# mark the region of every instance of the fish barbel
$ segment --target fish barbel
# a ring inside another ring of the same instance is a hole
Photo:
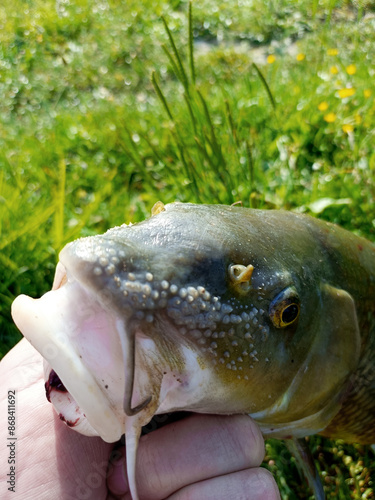
[[[20,295],[11,306],[14,321],[25,336],[44,357],[47,396],[67,424],[86,435],[100,435],[105,441],[115,442],[125,431],[129,480],[133,498],[137,498],[135,482],[135,456],[141,428],[156,414],[182,410],[218,414],[248,414],[257,421],[266,437],[301,437],[317,433],[351,442],[375,443],[375,370],[373,364],[375,348],[375,245],[333,224],[304,215],[282,211],[263,211],[231,206],[174,203],[165,206],[160,204],[150,219],[140,223],[113,228],[102,235],[83,238],[70,243],[61,251],[52,291],[36,300]]]

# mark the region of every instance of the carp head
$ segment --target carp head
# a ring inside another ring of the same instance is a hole
[[[141,429],[155,414],[181,410],[223,414],[248,413],[256,419],[264,433],[277,437],[302,436],[323,430],[338,410],[350,375],[358,362],[360,341],[354,304],[350,294],[331,285],[329,259],[314,236],[309,218],[281,211],[262,211],[233,207],[184,204],[178,203],[160,207],[151,219],[138,224],[113,228],[103,235],[80,239],[69,244],[61,251],[52,291],[36,300],[20,295],[13,304],[12,315],[19,329],[44,357],[47,395],[64,421],[82,433],[101,436],[105,441],[116,442],[125,431],[130,488],[136,498],[134,474],[136,448]]]

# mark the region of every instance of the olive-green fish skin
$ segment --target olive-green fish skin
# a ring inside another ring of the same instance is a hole
[[[207,404],[187,409],[216,413],[250,413],[267,433],[283,438],[290,434],[299,437],[317,432],[355,442],[375,443],[375,372],[373,365],[375,350],[375,246],[370,242],[334,225],[303,215],[281,211],[265,211],[216,205],[175,204],[167,206],[151,219],[129,227],[114,228],[100,238],[79,240],[63,250],[61,258],[69,261],[69,267],[87,287],[106,291],[106,300],[120,311],[137,310],[132,319],[140,330],[155,339],[173,369],[184,369],[179,345],[184,344],[197,353],[202,370],[211,370],[218,384],[206,397]],[[112,253],[116,259],[109,263]]]
[[[341,410],[321,434],[328,437],[342,439],[348,442],[353,442],[365,444],[375,443],[375,367],[374,363],[375,353],[375,248],[374,244],[339,227],[316,219],[310,221],[315,227],[316,235],[324,253],[329,258],[331,273],[325,278],[336,287],[344,289],[354,298],[361,337],[361,350],[358,366],[350,378],[350,382],[344,397]]]

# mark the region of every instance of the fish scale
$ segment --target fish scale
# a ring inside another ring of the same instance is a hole
[[[363,444],[375,443],[375,368],[374,364],[375,354],[375,306],[373,301],[362,301],[358,306],[358,313],[361,331],[366,332],[363,337],[363,346],[358,367],[351,377],[351,386],[339,412],[334,418],[328,426],[321,434],[328,437],[342,439],[348,442],[360,443]]]

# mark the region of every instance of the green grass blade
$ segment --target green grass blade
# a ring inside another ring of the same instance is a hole
[[[164,95],[163,94],[158,83],[156,79],[156,75],[155,71],[153,71],[151,77],[151,81],[156,92],[170,120],[174,121],[174,119],[172,114],[170,110]]]
[[[206,120],[208,124],[211,136],[211,141],[216,153],[217,153],[219,157],[222,157],[219,159],[223,159],[221,153],[220,147],[218,143],[210,114],[207,103],[206,102],[201,92],[198,89],[197,93],[200,99],[203,106],[203,108]]]
[[[194,45],[193,32],[192,11],[192,1],[189,2],[188,19],[189,43],[189,54],[190,68],[191,80],[194,85],[196,81],[195,67],[194,60]]]
[[[55,195],[56,205],[56,210],[54,216],[54,243],[55,249],[59,250],[62,246],[64,235],[64,217],[65,195],[66,173],[66,164],[64,158],[61,158],[58,163],[58,183]]]
[[[184,93],[184,99],[186,103],[189,113],[192,123],[195,135],[197,132],[197,122],[191,105],[190,98],[189,94]]]
[[[162,17],[162,20],[165,28],[175,57],[180,71],[181,82],[188,93],[189,90],[189,84],[185,69],[184,68],[179,52],[175,44],[172,34],[164,17]]]
[[[192,162],[187,162],[185,156],[185,150],[188,151],[188,148],[185,149],[178,136],[176,138],[176,143],[179,153],[180,158],[185,170],[188,180],[191,181],[196,202],[202,202],[202,199],[200,195],[200,191],[198,187],[196,176],[192,167]],[[188,166],[191,165],[191,167]]]
[[[249,140],[247,140],[246,143],[246,153],[248,166],[249,172],[249,179],[251,188],[253,191],[254,185],[254,167],[252,150],[251,145]]]
[[[253,62],[252,65],[255,69],[267,93],[270,100],[272,106],[275,111],[276,108],[276,104],[273,95],[267,82],[264,76],[257,65]]]
[[[24,225],[13,230],[7,237],[3,238],[0,242],[0,251],[2,250],[11,243],[15,241],[19,238],[27,234],[31,234],[38,229],[42,225],[46,223],[49,218],[53,215],[56,209],[56,204],[54,204],[40,211],[40,212],[32,215],[29,219],[24,221]]]
[[[237,146],[238,146],[238,142],[235,124],[234,123],[232,112],[227,98],[224,101],[225,104],[226,114],[228,122],[233,139]]]
[[[178,80],[182,81],[183,79],[183,77],[179,68],[179,67],[167,47],[163,43],[162,47],[169,60],[173,70]]]

